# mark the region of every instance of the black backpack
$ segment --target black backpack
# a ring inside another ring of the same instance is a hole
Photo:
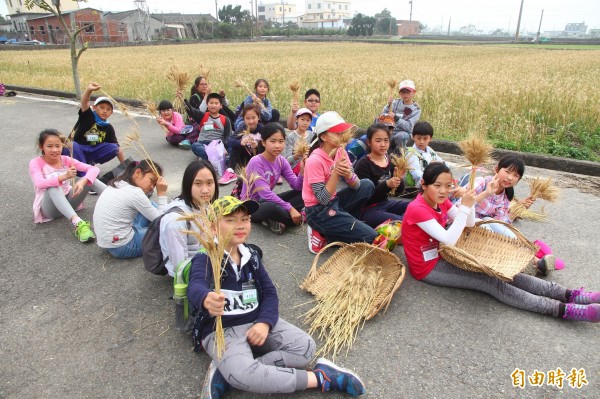
[[[168,261],[168,257],[164,260],[162,253],[159,240],[160,236],[160,224],[163,217],[170,213],[176,212],[183,215],[184,213],[182,209],[178,207],[173,207],[152,221],[147,229],[142,242],[142,256],[145,269],[150,272],[157,275],[165,275],[169,273],[165,266]],[[188,229],[190,229],[190,225],[187,221]]]

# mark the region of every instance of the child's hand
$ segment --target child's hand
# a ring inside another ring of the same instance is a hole
[[[465,187],[457,186],[456,187],[450,190],[450,195],[454,198],[462,198],[466,192],[467,190]]]
[[[246,335],[249,343],[254,346],[261,346],[264,344],[269,332],[270,328],[268,324],[264,323],[256,323],[247,331]]]
[[[212,92],[212,90],[210,84],[207,84],[207,89],[205,97]]]
[[[160,196],[166,196],[168,187],[168,184],[165,178],[161,176],[162,177],[159,177],[156,183],[156,187],[157,195]]]
[[[532,206],[535,201],[535,199],[533,199],[530,197],[529,197],[520,202],[528,209]]]
[[[220,96],[224,99],[225,99],[226,95],[225,91],[222,89],[220,90],[218,91],[220,92],[218,92]]]
[[[168,123],[164,118],[160,117],[159,117],[156,119],[159,125],[166,125],[164,126],[168,125]]]
[[[293,222],[295,223],[293,224],[299,225],[302,221],[302,216],[296,209],[292,207],[289,212]]]
[[[392,101],[393,103],[394,98],[393,96],[389,96],[387,102],[388,100],[388,103],[391,107]],[[394,113],[391,110],[390,108],[390,112]]]
[[[258,144],[259,143],[255,140],[251,138],[250,137],[248,145],[249,143],[250,147],[254,149],[257,148]]]
[[[94,82],[90,82],[87,88],[89,90],[93,92],[99,90],[101,87],[98,83]]]
[[[73,190],[73,195],[74,197],[80,194],[83,190],[88,181],[86,178],[82,178],[74,185]]]
[[[208,311],[210,315],[214,317],[218,316],[222,316],[224,313],[225,298],[223,293],[219,294],[211,291],[205,298],[203,302],[203,307]]]
[[[386,181],[386,185],[391,189],[394,189],[399,187],[402,181],[403,180],[399,177],[392,177]]]
[[[304,173],[306,161],[307,158],[305,154],[300,162],[299,175],[303,175]]]
[[[466,206],[470,208],[471,207],[475,204],[475,198],[476,194],[475,190],[470,189],[472,190],[466,190],[463,195],[462,198],[461,204]]]
[[[291,104],[291,110],[294,115],[299,109],[299,105],[298,101],[293,100]]]
[[[77,171],[75,167],[73,166],[69,168],[68,168],[64,174],[60,175],[59,180],[62,182],[76,177],[77,173]]]
[[[499,180],[497,176],[494,176],[494,177],[488,184],[486,188],[486,197],[491,196],[489,195],[495,194],[498,189],[499,185]]]
[[[344,157],[340,157],[335,163],[334,170],[339,176],[348,178],[348,179],[352,177],[352,171],[348,163],[348,160]]]
[[[257,104],[261,104],[262,103],[261,101],[256,94],[252,94],[252,98],[253,102]]]
[[[177,90],[175,96],[179,98],[183,99],[183,93],[179,90]]]

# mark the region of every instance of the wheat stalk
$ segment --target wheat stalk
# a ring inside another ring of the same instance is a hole
[[[397,80],[391,79],[387,79],[386,82],[390,90],[389,93],[389,97],[391,97],[394,95],[396,88],[398,84]],[[391,102],[388,104],[391,105]]]
[[[239,79],[234,80],[234,84],[236,87],[245,89],[250,95],[250,96],[254,96],[255,94],[244,82]],[[266,109],[265,105],[260,101],[256,102],[259,104],[262,109]]]
[[[203,206],[196,212],[183,215],[183,216],[177,219],[191,222],[196,226],[197,230],[191,229],[182,231],[186,234],[194,236],[206,251],[207,257],[210,262],[213,275],[214,292],[220,295],[223,270],[229,260],[224,258],[225,250],[227,249],[232,235],[232,230],[226,236],[220,231],[219,222],[221,215],[217,214],[212,206]],[[221,358],[225,349],[225,340],[221,316],[215,316],[215,341],[217,357]]]
[[[543,206],[541,207],[540,212],[531,211],[531,210],[527,208],[521,203],[515,199],[510,202],[509,210],[514,220],[519,219],[525,219],[537,222],[544,222],[548,221],[548,217]]]
[[[205,69],[201,63],[199,66],[199,72],[200,76],[204,77],[204,78],[208,83],[209,77],[210,69],[206,68]]]
[[[407,172],[411,170],[407,155],[403,147],[400,150],[400,155],[392,154],[390,158],[391,162],[395,166],[394,171],[394,177],[400,177],[407,173]],[[396,188],[392,188],[390,193],[393,197],[396,193]]]
[[[340,134],[335,136],[335,144],[337,147],[332,150],[329,154],[329,156],[333,156],[335,153],[341,149],[344,151],[347,144],[351,141],[355,134],[358,129],[355,125]]]
[[[183,92],[189,83],[190,77],[188,73],[180,70],[176,65],[172,65],[166,75],[167,79],[174,83],[176,87],[176,93],[178,93],[175,97],[173,102],[173,106],[174,110],[183,115],[185,111],[182,95],[178,94]]]
[[[539,198],[551,202],[557,201],[559,194],[559,189],[553,185],[552,178],[542,179],[538,177],[529,182],[530,188],[530,199],[535,200]],[[530,210],[521,202],[513,200],[509,209],[512,214],[514,219],[521,218],[536,221],[545,221],[548,219],[542,206],[541,213],[537,213]]]
[[[459,146],[468,162],[471,166],[469,185],[470,189],[473,189],[476,172],[476,168],[491,161],[491,157],[490,155],[493,148],[490,144],[484,141],[481,137],[476,136],[472,136],[460,142],[459,141]]]
[[[99,92],[111,100],[124,116],[132,121],[136,125],[138,124],[137,123],[128,112],[128,107],[121,103],[115,99],[108,93],[105,91],[99,88]]]
[[[300,84],[298,81],[294,81],[289,84],[289,87],[293,94],[293,99],[296,103],[297,102],[299,101],[298,94],[300,88]]]
[[[243,198],[239,198],[243,201],[251,199],[254,194],[266,188],[264,187],[256,187],[255,185],[256,181],[263,178],[259,174],[255,172],[251,173],[249,177],[247,176],[246,167],[239,165],[236,169],[236,173],[238,176],[246,186],[247,188],[246,192]]]
[[[140,100],[144,105],[146,109],[151,116],[156,119],[160,117],[160,113],[159,115],[157,104],[154,101]],[[169,130],[163,125],[159,125],[163,130],[166,134]]]
[[[133,149],[139,153],[141,157],[147,161],[151,168],[153,172],[157,177],[161,176],[159,172],[142,142],[140,135],[136,127],[131,132],[127,134],[125,139],[123,143],[123,149]]]
[[[304,138],[300,138],[295,144],[293,150],[293,154],[294,158],[299,159],[301,159],[308,155],[308,153],[310,149],[310,145],[308,144]]]

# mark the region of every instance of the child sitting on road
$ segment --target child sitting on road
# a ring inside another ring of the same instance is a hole
[[[288,226],[299,225],[302,221],[302,216],[300,212],[304,207],[302,196],[304,162],[300,162],[299,176],[295,175],[284,157],[280,155],[285,146],[286,135],[282,126],[278,123],[273,122],[265,125],[261,135],[262,146],[266,149],[260,154],[252,157],[246,168],[246,174],[250,180],[250,186],[243,184],[240,197],[257,200],[260,205],[259,210],[253,214],[252,222],[260,222],[276,234],[282,234]],[[281,176],[289,183],[291,190],[278,194],[272,191]]]
[[[399,86],[399,92],[400,98],[394,99],[390,96],[388,103],[383,109],[383,114],[388,114],[394,118],[394,128],[392,134],[392,149],[399,148],[406,148],[414,125],[419,119],[421,112],[419,105],[412,100],[417,91],[413,80],[403,80]]]
[[[97,243],[99,247],[105,249],[116,258],[126,259],[142,256],[142,241],[150,222],[162,214],[167,202],[167,181],[161,176],[156,175],[148,160],[132,161],[122,174],[110,182],[109,185],[99,197],[94,211],[93,220],[97,236]],[[153,205],[148,197],[156,188],[158,197],[158,209]],[[162,175],[162,170],[158,164],[153,163],[158,173]]]
[[[189,138],[182,134],[181,133],[184,126],[183,116],[179,113],[173,110],[173,106],[171,102],[167,100],[163,100],[159,103],[158,108],[160,115],[157,119],[157,123],[166,129],[165,134],[166,141],[175,146],[179,146],[185,149],[189,149],[189,147],[186,148],[185,141]]]
[[[74,128],[75,133],[72,144],[73,157],[79,161],[90,165],[106,163],[116,157],[122,163],[125,159],[123,151],[120,147],[113,127],[107,119],[112,115],[114,105],[112,100],[107,97],[98,97],[94,102],[93,111],[90,107],[90,99],[92,92],[99,90],[101,87],[97,82],[91,82],[82,95],[80,104],[79,117]],[[63,150],[63,155],[69,155],[70,151],[66,146]]]
[[[304,158],[302,154],[294,154],[294,151],[298,142],[303,141],[308,145],[312,142],[315,136],[309,129],[312,119],[312,112],[306,108],[301,108],[296,113],[296,129],[286,134],[286,139],[285,148],[282,155],[287,159],[294,173],[298,175],[301,162]]]
[[[260,120],[262,123],[275,122],[279,122],[280,114],[278,110],[273,108],[271,103],[267,96],[270,89],[269,83],[264,79],[257,79],[254,86],[255,93],[247,96],[237,110],[241,113],[237,118],[234,125],[236,132],[245,129],[245,123],[241,111],[247,106],[254,105],[260,108]]]
[[[188,289],[188,299],[199,311],[192,334],[194,347],[198,352],[202,347],[212,359],[203,387],[201,398],[222,398],[231,387],[242,390],[261,394],[278,393],[288,393],[314,388],[324,391],[335,390],[357,396],[365,393],[364,385],[356,374],[321,358],[316,360],[315,367],[310,371],[304,370],[311,361],[316,349],[315,341],[305,332],[279,317],[278,298],[276,289],[260,258],[258,251],[245,243],[251,232],[251,216],[260,206],[253,200],[243,202],[230,196],[216,200],[213,204],[220,237],[230,236],[222,264],[221,293],[213,292],[213,269],[206,253],[200,252],[193,258]],[[221,316],[225,339],[224,353],[219,358],[215,342],[215,316]]]
[[[374,184],[368,179],[359,179],[353,170],[345,150],[341,146],[341,134],[350,129],[355,130],[355,126],[345,122],[340,115],[333,111],[329,111],[320,116],[315,127],[317,138],[314,142],[305,166],[302,196],[306,207],[305,209],[308,228],[309,251],[316,254],[324,247],[326,242],[340,241],[346,243],[363,242],[372,243],[378,235],[374,229],[357,219],[363,207],[374,191]],[[341,179],[349,186],[337,192],[337,187]]]
[[[409,201],[405,200],[389,199],[393,189],[398,196],[404,189],[403,176],[394,176],[395,167],[388,155],[390,143],[390,131],[388,127],[382,124],[374,124],[367,129],[367,143],[370,149],[370,153],[356,162],[355,171],[359,179],[369,179],[375,186],[372,196],[366,203],[361,213],[360,219],[373,228],[388,220],[401,220]]]
[[[433,137],[434,131],[433,126],[425,121],[415,123],[412,133],[414,143],[412,147],[407,150],[407,155],[410,169],[405,179],[406,181],[407,189],[416,192],[420,187],[423,172],[429,163],[434,162],[445,162],[429,145]]]
[[[244,121],[242,129],[236,130],[236,134],[227,141],[227,151],[229,155],[227,163],[227,169],[220,179],[218,184],[225,185],[237,180],[238,177],[235,172],[238,168],[246,166],[249,161],[253,156],[261,153],[264,149],[260,143],[261,137],[260,133],[263,127],[260,121],[260,109],[255,105],[247,105],[242,110],[241,114]]]
[[[218,112],[222,109],[222,103],[223,99],[219,93],[211,93],[206,96],[207,108],[207,112],[203,112],[189,106],[185,107],[190,118],[194,120],[198,125],[199,132],[198,137],[196,142],[192,143],[191,148],[192,152],[200,158],[208,160],[208,156],[206,150],[206,146],[215,140],[221,140],[224,146],[225,146],[231,133],[231,123],[228,118]]]
[[[34,223],[42,223],[63,216],[69,220],[75,228],[75,235],[82,242],[88,242],[95,238],[89,222],[83,220],[77,215],[76,210],[83,206],[83,201],[92,186],[99,194],[107,187],[96,178],[99,172],[98,168],[78,161],[67,156],[61,155],[65,138],[55,129],[46,129],[39,134],[37,142],[42,155],[31,160],[29,164],[29,172],[35,188],[35,198],[33,203]],[[86,173],[72,186],[71,181],[76,178],[77,172]]]

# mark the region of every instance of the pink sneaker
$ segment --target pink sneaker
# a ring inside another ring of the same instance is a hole
[[[327,243],[325,238],[318,232],[314,230],[309,226],[307,226],[308,239],[308,243],[309,251],[315,255],[319,253]]]
[[[596,322],[600,322],[600,305],[596,304],[585,305],[568,303],[565,306],[565,313],[562,318],[566,320],[583,321]]]
[[[225,172],[219,180],[218,183],[221,185],[226,185],[232,182],[237,180],[237,178],[238,178],[236,174],[228,170],[225,171]]]
[[[582,286],[580,289],[572,290],[570,298],[569,303],[581,304],[585,304],[600,303],[600,292],[592,292],[586,291]]]

